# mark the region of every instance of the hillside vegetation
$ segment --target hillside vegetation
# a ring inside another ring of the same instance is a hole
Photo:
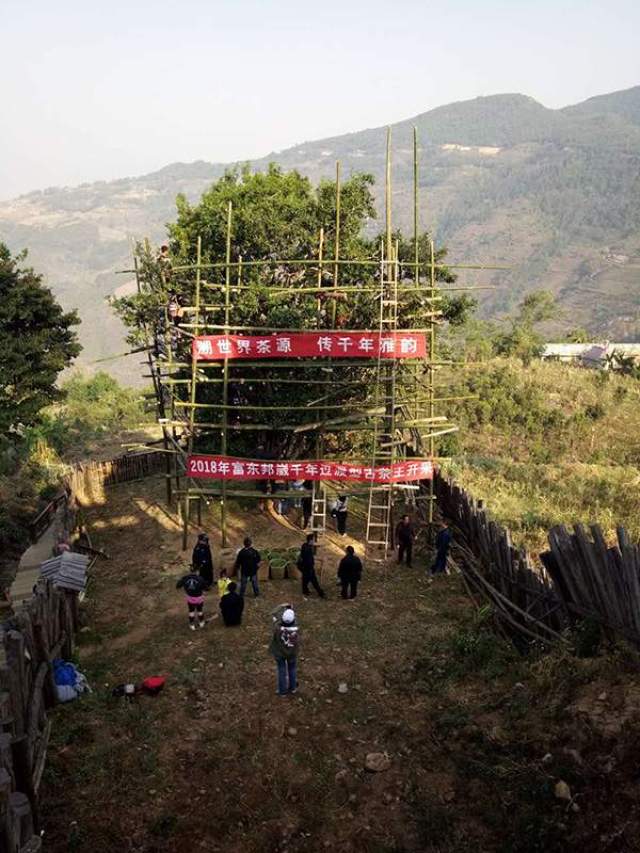
[[[512,529],[517,539],[535,550],[546,548],[546,533],[552,525],[599,522],[610,537],[618,524],[625,526],[634,540],[640,539],[640,517],[637,510],[640,491],[640,434],[637,427],[640,408],[640,382],[630,377],[547,362],[534,362],[526,369],[517,360],[495,359],[478,366],[469,366],[462,384],[464,393],[477,394],[477,399],[457,403],[451,416],[460,425],[460,433],[442,449],[456,458],[446,467],[476,498],[484,499],[494,517]]]
[[[417,126],[421,142],[421,225],[433,230],[439,244],[449,245],[451,261],[479,261],[509,268],[495,273],[468,274],[464,283],[500,285],[500,290],[483,292],[483,310],[487,316],[501,316],[517,303],[524,292],[542,286],[555,292],[566,313],[550,330],[559,335],[568,321],[587,328],[593,336],[631,340],[640,333],[638,276],[640,268],[640,86],[553,111],[522,94],[499,95],[443,106],[394,125],[393,201],[395,222],[409,234],[412,214],[412,127]],[[104,300],[116,290],[132,288],[132,275],[115,275],[115,269],[130,268],[130,237],[163,239],[165,222],[175,218],[175,197],[181,192],[192,203],[224,172],[223,164],[174,164],[149,175],[64,189],[54,188],[0,204],[0,235],[14,251],[29,245],[33,262],[47,274],[48,281],[65,307],[77,307],[83,320],[82,339],[85,362],[125,351],[122,328]],[[375,178],[378,211],[382,200],[385,130],[378,128],[295,146],[253,162],[252,168],[263,171],[272,160],[286,169],[296,169],[314,181],[335,175],[335,159],[341,160],[344,175],[370,172]],[[137,358],[131,362],[109,361],[106,368],[130,382],[139,372]]]

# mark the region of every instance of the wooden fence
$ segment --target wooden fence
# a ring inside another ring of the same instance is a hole
[[[443,515],[451,520],[456,530],[456,544],[462,572],[472,592],[479,594],[491,603],[497,616],[524,637],[543,642],[567,642],[564,631],[578,620],[591,617],[612,634],[622,636],[640,648],[640,548],[630,543],[624,529],[618,528],[618,546],[608,547],[601,529],[596,524],[591,527],[591,539],[582,525],[576,525],[572,535],[563,527],[555,527],[549,533],[550,550],[540,555],[541,563],[536,563],[526,551],[513,545],[510,532],[490,518],[482,503],[475,500],[452,480],[438,475],[435,481],[435,493]]]
[[[38,809],[38,790],[44,769],[50,728],[47,712],[57,701],[51,661],[59,657],[67,659],[72,655],[74,634],[78,625],[78,594],[54,588],[48,581],[39,580],[31,598],[21,606],[16,613],[0,625],[0,851],[10,853],[35,853],[41,849]],[[164,470],[161,453],[146,452],[121,456],[107,462],[94,462],[76,465],[65,479],[63,490],[32,521],[32,536],[35,540],[56,520],[63,532],[70,533],[75,525],[77,508],[97,500],[104,501],[104,488],[109,485],[140,479]]]
[[[74,633],[77,627],[77,594],[56,589],[48,581],[39,581],[31,600],[0,627],[0,841],[0,848],[8,853],[32,853],[41,849],[38,810],[38,791],[44,768],[50,728],[47,712],[57,701],[51,661],[58,657],[68,658],[72,655]]]

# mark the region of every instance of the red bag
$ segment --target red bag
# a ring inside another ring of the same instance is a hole
[[[153,676],[145,678],[142,682],[142,688],[144,692],[150,695],[157,695],[163,688],[166,682],[166,677],[160,676]]]

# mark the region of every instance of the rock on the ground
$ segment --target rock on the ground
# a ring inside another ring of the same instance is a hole
[[[348,691],[348,687],[347,683],[343,682],[341,682],[338,687],[338,692],[341,694],[346,694]]]
[[[365,760],[365,769],[371,772],[381,772],[389,769],[391,765],[391,758],[385,753],[367,753]]]
[[[556,798],[563,800],[570,801],[572,798],[570,789],[567,783],[561,780],[556,783],[554,790],[554,794]]]

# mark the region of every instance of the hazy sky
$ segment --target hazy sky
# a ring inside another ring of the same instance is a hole
[[[555,108],[599,94],[640,84],[640,2],[636,0],[390,0],[234,0],[153,0],[0,0],[0,67],[2,118],[0,133],[0,199],[30,190],[145,173],[175,161],[251,159],[304,141],[389,123],[453,101],[502,92],[521,92]]]

